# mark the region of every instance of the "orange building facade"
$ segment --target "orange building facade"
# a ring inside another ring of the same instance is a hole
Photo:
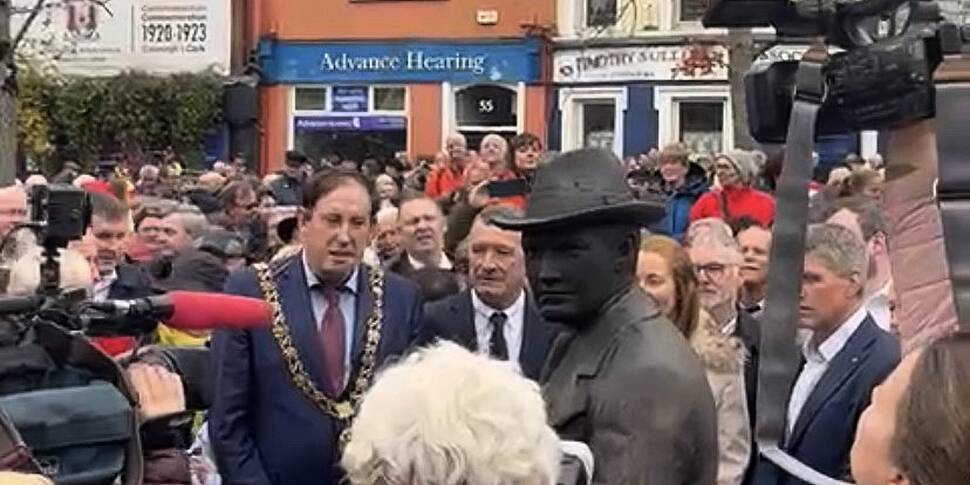
[[[246,21],[261,70],[260,101],[260,170],[265,173],[279,168],[286,149],[299,149],[315,161],[329,156],[359,160],[366,158],[388,158],[407,153],[411,159],[441,151],[446,135],[458,132],[465,134],[473,148],[487,132],[509,136],[526,131],[545,139],[549,71],[546,40],[534,34],[555,21],[555,0],[492,0],[480,3],[466,0],[249,0],[250,14]]]

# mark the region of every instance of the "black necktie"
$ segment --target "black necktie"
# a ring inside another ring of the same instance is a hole
[[[489,317],[489,321],[492,331],[490,339],[490,355],[499,360],[508,360],[508,349],[504,333],[504,327],[507,321],[507,317],[505,313],[501,312],[495,312]]]

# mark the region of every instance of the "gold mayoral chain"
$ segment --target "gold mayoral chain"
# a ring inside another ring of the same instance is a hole
[[[340,436],[340,445],[342,449],[349,440],[349,425],[357,410],[364,394],[368,389],[373,378],[383,322],[383,291],[384,275],[380,268],[369,268],[369,290],[373,298],[373,305],[365,326],[366,338],[361,358],[362,365],[347,399],[340,401],[332,399],[318,389],[306,371],[298,352],[293,343],[280,302],[279,295],[268,265],[261,263],[253,265],[259,279],[262,292],[265,299],[271,305],[273,313],[271,333],[283,357],[291,380],[298,389],[324,412],[332,417],[344,422],[346,427]]]

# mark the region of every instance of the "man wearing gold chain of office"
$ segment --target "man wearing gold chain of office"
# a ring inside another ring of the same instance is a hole
[[[266,299],[275,309],[267,328],[217,332],[212,343],[217,375],[216,398],[210,413],[210,435],[224,482],[239,485],[327,485],[341,483],[342,473],[337,465],[346,430],[377,368],[387,359],[404,353],[416,335],[421,316],[421,302],[416,286],[398,277],[360,264],[370,234],[371,196],[368,182],[357,173],[334,171],[320,174],[306,184],[299,220],[304,251],[274,267],[259,265],[232,275],[226,287],[230,293]]]

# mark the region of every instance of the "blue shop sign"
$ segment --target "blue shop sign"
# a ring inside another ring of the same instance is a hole
[[[296,84],[305,83],[364,83],[431,82],[476,83],[481,82],[538,82],[540,70],[540,52],[538,39],[530,38],[516,41],[470,42],[429,42],[425,41],[403,42],[323,43],[290,42],[265,40],[260,42],[259,55],[264,82]]]
[[[294,118],[294,131],[303,133],[317,131],[397,131],[406,129],[406,118],[402,116],[306,116]]]

